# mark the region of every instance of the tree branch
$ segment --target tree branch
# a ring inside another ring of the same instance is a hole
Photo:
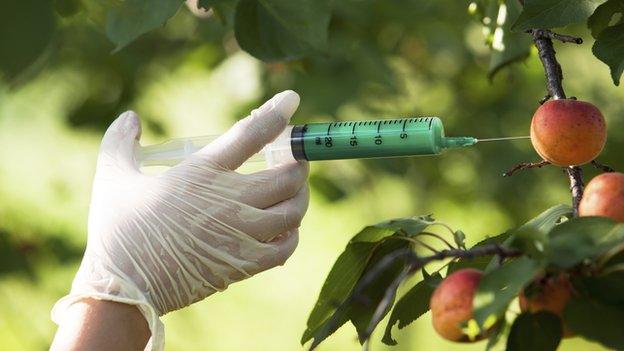
[[[552,44],[553,33],[547,30],[537,29],[526,31],[533,36],[533,40],[538,50],[540,59],[544,68],[546,76],[548,93],[555,99],[565,99],[566,97],[562,86],[563,74],[560,66],[555,56],[556,53]]]
[[[516,171],[534,168],[540,168],[542,167],[550,164],[551,163],[545,160],[541,160],[543,161],[532,163],[521,163],[516,165],[512,168],[503,174],[504,177],[509,177],[513,175]]]
[[[577,218],[579,214],[578,211],[580,202],[582,198],[584,189],[583,174],[582,168],[575,166],[572,166],[565,168],[570,180],[570,189],[572,194],[573,202],[573,215]]]
[[[583,43],[583,39],[579,37],[577,37],[566,35],[555,33],[547,30],[535,29],[531,29],[526,31],[528,32],[526,33],[534,34],[536,30],[537,31],[541,31],[540,36],[545,37],[563,42],[564,43],[570,43],[581,44]]]
[[[582,39],[576,37],[554,33],[548,30],[540,29],[533,29],[526,32],[531,33],[546,75],[548,93],[554,99],[565,99],[566,97],[562,84],[563,74],[561,67],[556,58],[556,53],[553,46],[552,40],[554,39],[566,43],[571,43],[582,44]],[[582,197],[584,186],[582,176],[582,169],[577,166],[572,166],[566,168],[570,183],[570,189],[572,193],[573,203],[574,215],[578,217],[578,206]]]
[[[615,169],[614,169],[609,166],[598,162],[599,161],[593,160],[591,163],[594,167],[606,173],[615,172]]]

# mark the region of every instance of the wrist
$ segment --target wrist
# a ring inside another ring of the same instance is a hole
[[[67,313],[56,334],[51,350],[143,350],[150,337],[150,331],[147,322],[137,307],[133,305],[90,298],[84,298],[74,303],[68,308]]]

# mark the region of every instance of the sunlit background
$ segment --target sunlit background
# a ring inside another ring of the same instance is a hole
[[[122,111],[133,108],[143,119],[143,143],[155,143],[170,137],[220,133],[274,93],[288,88],[298,91],[303,99],[292,123],[430,115],[441,116],[449,134],[488,137],[528,135],[531,115],[545,92],[543,72],[535,53],[527,60],[499,73],[491,82],[486,77],[489,53],[479,26],[467,16],[466,3],[459,1],[392,1],[352,0],[338,2],[331,26],[331,54],[287,64],[264,64],[238,49],[232,33],[211,17],[199,19],[184,8],[163,28],[145,36],[117,54],[110,54],[112,48],[98,28],[80,17],[65,20],[46,61],[14,85],[0,79],[0,350],[47,350],[56,328],[48,316],[54,302],[68,292],[86,241],[86,223],[92,178],[100,138],[108,124]],[[513,227],[554,204],[569,202],[567,177],[556,167],[527,171],[505,179],[500,174],[517,162],[539,160],[527,140],[479,145],[438,157],[379,160],[315,162],[311,168],[311,206],[302,224],[299,248],[286,265],[237,284],[193,306],[166,316],[166,350],[300,350],[299,340],[326,275],[350,237],[365,225],[391,218],[433,213],[436,218],[466,232],[469,243]],[[566,33],[581,35],[587,42],[580,46],[555,45],[565,74],[564,85],[569,95],[593,102],[603,111],[609,125],[609,139],[601,162],[624,170],[624,89],[613,86],[607,67],[590,54],[591,38],[583,27],[565,29]],[[380,330],[374,336],[373,350],[485,350],[485,343],[468,346],[445,342],[433,332],[428,314],[415,323],[395,333],[400,346],[390,347],[380,344]],[[355,330],[349,323],[321,345],[320,350],[359,350]],[[561,350],[603,350],[597,346],[575,339],[565,341]],[[596,172],[586,166],[587,178]]]

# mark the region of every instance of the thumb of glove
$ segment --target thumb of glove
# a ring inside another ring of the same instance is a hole
[[[132,111],[126,111],[119,116],[108,128],[102,140],[98,159],[97,172],[126,172],[130,171],[139,172],[138,163],[136,162],[135,151],[136,146],[141,134],[141,124],[138,115]]]

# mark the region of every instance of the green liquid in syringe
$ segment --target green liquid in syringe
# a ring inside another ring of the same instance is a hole
[[[390,157],[438,154],[447,148],[474,145],[478,140],[470,137],[460,137],[450,138],[444,136],[444,130],[441,120],[436,117],[421,117],[417,118],[409,118],[367,121],[336,122],[332,123],[312,123],[294,127],[291,136],[291,146],[294,159],[319,160]]]

